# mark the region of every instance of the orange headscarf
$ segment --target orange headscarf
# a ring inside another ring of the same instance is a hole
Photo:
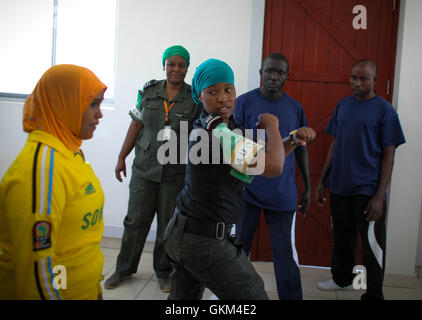
[[[96,76],[95,74],[86,68],[73,65],[56,65],[47,70],[38,82],[31,95],[27,99],[24,105],[23,114],[23,128],[25,132],[30,132],[34,130],[39,130],[44,131],[58,138],[66,147],[72,151],[77,152],[81,146],[82,142],[79,136],[82,118],[83,114],[93,100],[101,91],[107,88]]]

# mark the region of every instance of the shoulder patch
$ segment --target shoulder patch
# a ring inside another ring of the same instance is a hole
[[[144,92],[149,88],[154,86],[157,85],[158,81],[154,79],[153,79],[149,81],[144,84],[142,88],[142,92]]]
[[[51,247],[51,225],[49,222],[45,221],[40,221],[36,223],[35,222],[33,229],[33,250],[36,251],[43,250]]]

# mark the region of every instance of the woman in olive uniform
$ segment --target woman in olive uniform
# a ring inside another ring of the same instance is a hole
[[[135,146],[135,157],[132,167],[132,175],[129,187],[130,191],[127,215],[124,220],[124,233],[120,253],[117,260],[116,271],[105,283],[105,288],[109,289],[114,288],[132,274],[136,273],[141,254],[155,214],[157,211],[157,235],[153,255],[153,266],[160,284],[161,291],[170,291],[169,277],[171,266],[164,249],[163,242],[163,236],[164,230],[173,213],[176,197],[184,186],[185,172],[185,164],[175,163],[162,164],[157,158],[157,153],[163,144],[167,143],[180,145],[181,131],[185,130],[188,134],[193,126],[193,121],[200,115],[201,109],[192,101],[191,86],[184,82],[190,62],[190,56],[187,50],[181,46],[172,46],[164,51],[162,59],[163,68],[166,73],[166,79],[158,81],[153,80],[148,82],[138,94],[138,102],[129,112],[132,120],[121,150],[115,170],[116,178],[122,182],[121,171],[126,177],[126,170],[125,159]]]

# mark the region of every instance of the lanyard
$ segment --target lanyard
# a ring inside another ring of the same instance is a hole
[[[174,105],[174,103],[172,103],[168,108],[167,102],[168,101],[164,100],[164,104],[166,113],[166,117],[165,121],[167,124],[168,120],[168,116],[169,112],[172,108]]]

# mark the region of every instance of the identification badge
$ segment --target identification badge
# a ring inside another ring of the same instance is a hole
[[[163,131],[163,141],[167,141],[171,139],[171,126],[165,126],[164,130]]]

